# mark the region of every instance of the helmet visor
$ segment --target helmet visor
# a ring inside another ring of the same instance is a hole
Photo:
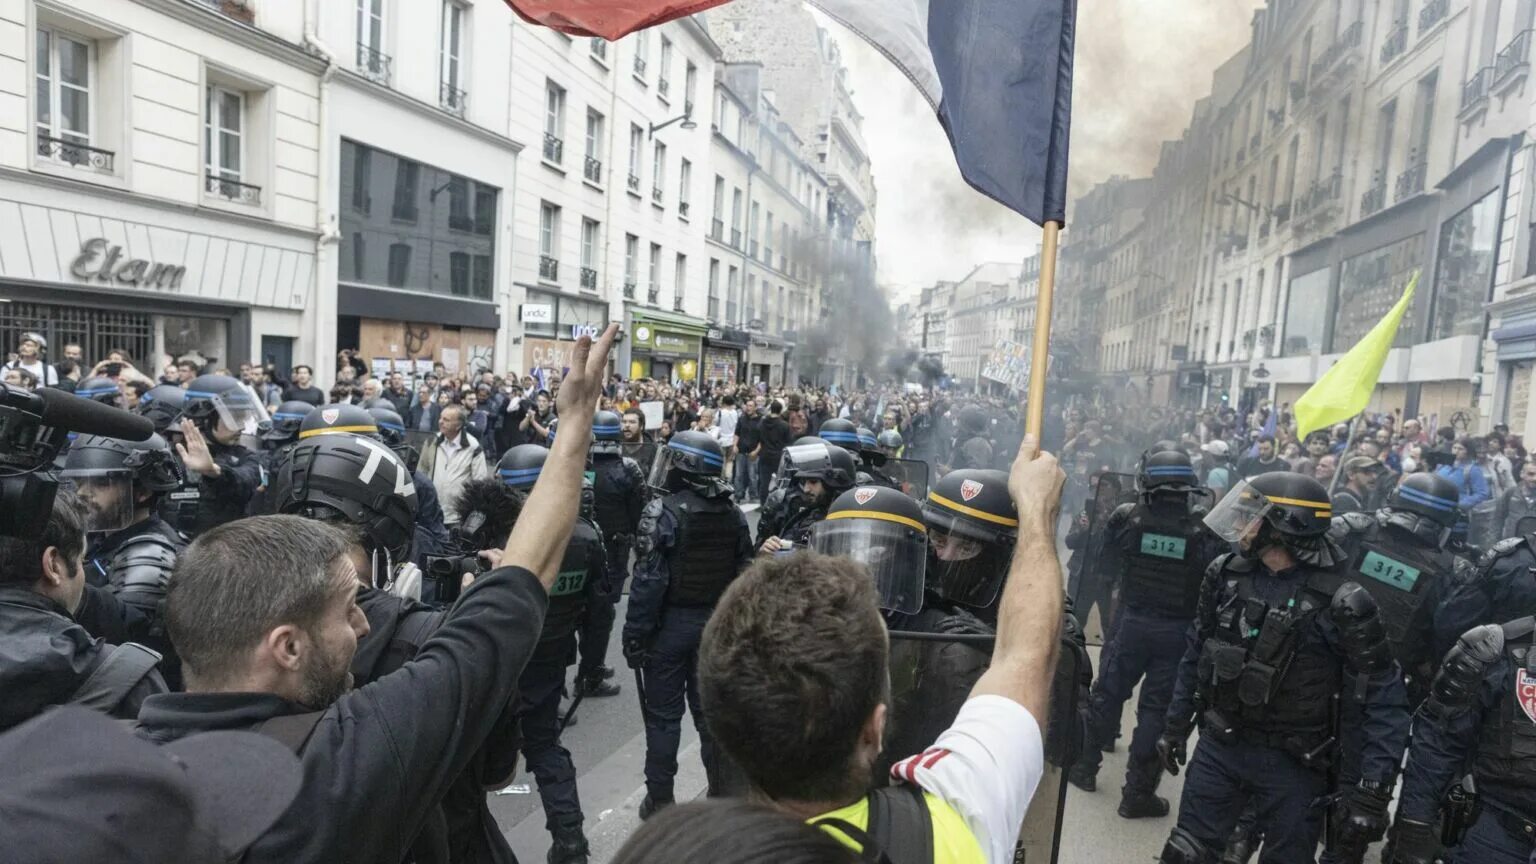
[[[931,525],[927,536],[933,550],[933,565],[937,572],[932,574],[936,592],[947,600],[976,608],[987,608],[994,602],[1006,578],[1012,546],[981,540],[974,532],[948,531]]]
[[[873,579],[882,610],[911,614],[921,611],[926,562],[925,539],[920,523],[894,514],[874,514],[862,512],[855,518],[841,518],[835,513],[816,525],[812,534],[811,547],[821,554],[849,558],[865,566]]]
[[[718,476],[724,467],[722,457],[708,451],[690,447],[686,449],[676,444],[669,444],[659,448],[652,464],[648,482],[652,487],[660,488],[665,486],[668,478],[674,469],[684,473],[703,474],[710,476]]]
[[[1255,488],[1246,479],[1239,482],[1204,518],[1205,525],[1215,534],[1228,542],[1236,542],[1256,531],[1265,517],[1275,505],[1269,498]]]
[[[237,388],[213,395],[210,400],[215,409],[220,424],[226,428],[239,432],[247,446],[252,446],[252,442],[258,442],[263,422],[270,426],[271,419],[266,410],[265,406],[248,391],[243,388]]]
[[[135,500],[133,474],[126,470],[100,470],[83,469],[74,471],[64,470],[61,475],[72,484],[79,499],[87,508],[87,531],[92,532],[108,532],[120,530],[132,524],[135,510]]]

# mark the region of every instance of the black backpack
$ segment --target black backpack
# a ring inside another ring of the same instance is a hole
[[[814,820],[811,824],[829,832],[840,832],[860,845],[862,859],[869,864],[933,864],[935,858],[932,815],[918,786],[903,784],[874,790],[867,796],[869,811],[866,829],[861,829],[843,819],[825,818]]]
[[[158,653],[135,642],[106,647],[106,656],[71,696],[68,702],[109,714],[113,713],[128,695],[147,677],[153,672],[162,659]]]

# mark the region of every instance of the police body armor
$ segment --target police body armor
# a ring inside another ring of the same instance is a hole
[[[1338,572],[1313,568],[1298,581],[1288,604],[1272,608],[1256,589],[1256,580],[1273,578],[1257,563],[1229,553],[1216,561],[1224,583],[1218,597],[1215,630],[1203,646],[1198,668],[1199,703],[1206,711],[1201,723],[1203,732],[1231,742],[1234,736],[1303,756],[1315,752],[1332,734],[1333,706],[1344,679],[1343,665],[1321,640],[1307,638],[1318,615],[1327,613],[1335,593],[1349,580]]]
[[[104,575],[106,584],[123,602],[138,608],[157,622],[161,617],[160,605],[163,600],[178,555],[185,547],[187,541],[161,522],[144,525],[144,530],[119,544],[108,555],[90,562],[91,566]]]
[[[1115,516],[1126,520],[1117,538],[1124,564],[1121,580],[1122,601],[1132,608],[1172,618],[1193,619],[1197,611],[1200,590],[1207,562],[1200,559],[1206,531],[1198,518],[1183,510],[1156,508],[1143,504],[1121,505]]]
[[[1384,524],[1379,514],[1350,513],[1336,517],[1333,538],[1349,552],[1348,577],[1355,580],[1375,599],[1383,618],[1394,655],[1406,670],[1410,670],[1409,659],[1423,651],[1423,647],[1407,644],[1411,628],[1425,595],[1434,581],[1454,570],[1453,556],[1440,550],[1427,547],[1416,538]],[[1342,526],[1347,526],[1348,534],[1338,530]]]
[[[1536,724],[1521,697],[1536,703],[1536,651],[1532,651],[1536,638],[1536,619],[1528,617],[1503,624],[1503,656],[1513,672],[1508,677],[1514,686],[1503,686],[1496,709],[1485,714],[1479,733],[1472,768],[1481,791],[1527,819],[1536,819]]]
[[[556,580],[549,593],[549,604],[540,635],[538,653],[548,650],[547,646],[571,640],[585,612],[588,600],[587,582],[595,574],[601,574],[606,569],[606,553],[600,532],[596,524],[585,517],[579,517],[575,522],[572,535],[562,559]]]
[[[594,457],[592,465],[594,477],[594,516],[610,552],[625,559],[619,566],[627,562],[628,550],[643,507],[642,489],[645,479],[634,460],[624,457],[611,456],[607,457]]]
[[[183,471],[184,479],[176,489],[163,495],[158,504],[158,513],[165,522],[182,533],[189,533],[195,529],[201,507],[201,476],[194,473]]]
[[[797,549],[809,545],[811,532],[816,524],[824,520],[827,512],[825,507],[810,504],[802,500],[777,532],[777,536],[794,543]]]
[[[670,576],[666,602],[671,606],[712,608],[737,573],[739,511],[729,494],[709,499],[692,489],[685,489],[663,498],[663,505],[671,514],[677,527],[676,538],[666,555]]]

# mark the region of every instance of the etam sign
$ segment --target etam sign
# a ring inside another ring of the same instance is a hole
[[[92,238],[83,242],[79,253],[70,266],[70,273],[83,280],[131,286],[151,290],[179,291],[186,271],[184,266],[157,263],[142,259],[125,258],[122,247],[110,244],[106,238]]]

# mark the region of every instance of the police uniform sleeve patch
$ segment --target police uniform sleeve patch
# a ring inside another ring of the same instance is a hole
[[[1536,676],[1532,676],[1525,668],[1516,669],[1515,684],[1515,694],[1517,702],[1524,713],[1532,723],[1536,723]]]

